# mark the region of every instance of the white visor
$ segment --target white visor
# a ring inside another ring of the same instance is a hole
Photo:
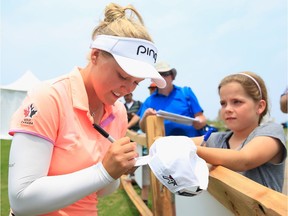
[[[141,78],[151,78],[151,81],[156,83],[159,88],[163,88],[166,86],[166,82],[162,76],[158,72],[153,65],[156,63],[157,55],[157,49],[152,42],[143,39],[139,39],[123,37],[104,35],[98,35],[91,45],[91,48],[95,48],[106,51],[113,55],[116,61],[123,70],[128,74],[134,77]]]

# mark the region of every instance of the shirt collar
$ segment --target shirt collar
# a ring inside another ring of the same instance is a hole
[[[70,72],[69,76],[71,87],[71,92],[73,104],[73,107],[83,110],[84,110],[88,111],[89,109],[87,92],[86,91],[83,79],[80,72],[79,68],[75,67],[71,73]]]

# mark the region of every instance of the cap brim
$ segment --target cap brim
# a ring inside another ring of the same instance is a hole
[[[145,155],[147,156],[142,156],[135,158],[136,162],[135,160],[135,165],[133,166],[137,167],[140,166],[147,165],[151,159],[151,156],[149,155]]]
[[[121,56],[114,54],[112,54],[115,59],[121,68],[128,74],[134,77],[141,78],[150,78],[159,88],[163,88],[167,85],[165,80],[158,72],[153,66],[145,62]]]

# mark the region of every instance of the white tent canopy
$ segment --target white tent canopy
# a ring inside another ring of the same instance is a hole
[[[8,133],[11,118],[14,112],[18,109],[26,95],[28,90],[29,90],[36,85],[40,83],[40,80],[30,71],[26,71],[19,79],[8,85],[1,85],[1,95],[0,99],[1,109],[1,119],[0,138],[3,139],[10,139],[12,138]]]

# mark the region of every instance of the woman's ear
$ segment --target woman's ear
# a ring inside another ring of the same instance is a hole
[[[100,53],[100,50],[98,49],[92,49],[91,53],[90,54],[90,58],[92,63],[95,64],[96,64],[98,57]]]

